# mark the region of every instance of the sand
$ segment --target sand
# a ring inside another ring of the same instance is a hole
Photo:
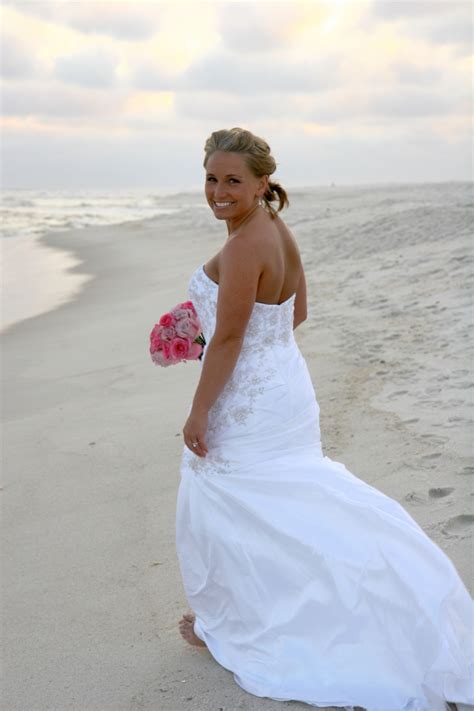
[[[54,310],[11,326],[2,336],[3,394],[3,633],[5,649],[3,707],[6,711],[204,711],[308,709],[306,704],[259,699],[243,691],[206,651],[189,647],[179,636],[178,621],[186,607],[174,546],[176,501],[183,426],[200,370],[197,362],[164,369],[152,365],[148,352],[149,330],[164,311],[185,297],[190,273],[218,250],[225,239],[223,228],[204,213],[199,219],[189,219],[175,235],[171,217],[45,236],[44,245],[71,249],[81,262],[72,271],[89,277],[81,293]],[[347,259],[343,253],[317,251],[311,234],[294,225],[307,273],[309,317],[294,333],[311,372],[321,410],[322,441],[325,454],[344,463],[353,473],[402,503],[435,542],[449,555],[471,593],[474,588],[470,555],[472,551],[472,451],[469,439],[469,405],[472,397],[468,345],[471,323],[465,319],[469,280],[469,245],[466,236],[362,250]]]

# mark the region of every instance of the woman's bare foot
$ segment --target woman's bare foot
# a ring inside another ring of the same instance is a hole
[[[194,646],[207,647],[204,641],[201,640],[195,633],[193,627],[195,619],[195,615],[191,613],[185,613],[179,623],[179,629],[180,633],[185,640],[190,644]]]

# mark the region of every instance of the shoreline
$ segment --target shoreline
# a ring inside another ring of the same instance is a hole
[[[27,320],[53,311],[72,300],[79,298],[89,280],[95,278],[93,273],[80,269],[83,263],[81,256],[81,234],[86,230],[97,230],[111,228],[119,229],[136,226],[139,230],[141,224],[158,220],[161,215],[156,217],[125,220],[107,225],[88,225],[79,227],[50,230],[35,234],[21,235],[8,238],[12,248],[20,253],[14,259],[24,258],[22,264],[26,264],[26,270],[19,276],[38,283],[26,297],[26,307],[23,303],[19,314],[18,307],[14,302],[25,298],[22,288],[18,284],[19,274],[9,275],[4,261],[5,251],[2,260],[2,272],[4,273],[2,319],[0,326],[0,336],[7,333],[10,328]],[[7,307],[8,312],[15,315],[4,316],[6,292],[10,303]],[[6,239],[3,243],[3,250],[5,250]],[[24,249],[25,242],[29,243]]]
[[[175,552],[175,508],[184,421],[200,372],[193,362],[165,370],[151,364],[147,343],[152,326],[163,312],[187,297],[186,286],[193,270],[222,246],[223,228],[206,215],[184,217],[177,235],[171,215],[153,221],[48,234],[41,239],[51,248],[67,245],[81,261],[71,270],[91,274],[78,296],[43,314],[19,322],[2,334],[5,462],[4,483],[5,616],[4,637],[9,656],[5,663],[4,701],[9,710],[69,708],[73,711],[128,708],[200,711],[221,706],[277,711],[282,703],[250,696],[236,685],[232,677],[203,651],[188,647],[178,634],[178,622],[186,607]],[[360,256],[321,261],[313,233],[294,227],[307,273],[309,317],[294,333],[310,370],[320,406],[324,454],[343,463],[356,475],[399,501],[452,560],[472,592],[470,479],[466,452],[458,446],[467,431],[463,409],[460,422],[447,421],[460,408],[450,391],[463,393],[466,352],[458,330],[463,327],[459,296],[467,263],[465,237],[398,247],[374,254],[368,247]],[[445,400],[430,390],[449,367],[453,378],[441,380]],[[445,278],[442,271],[451,257],[455,257]],[[292,701],[295,711],[308,706]]]
[[[53,247],[41,243],[41,237],[36,235],[20,238],[13,238],[14,244],[8,246],[9,256],[5,260],[5,246],[3,247],[2,264],[3,279],[0,336],[6,334],[10,328],[26,320],[49,312],[74,298],[79,297],[80,293],[92,276],[76,270],[82,264],[71,249]],[[18,262],[22,264],[22,273],[18,274]],[[15,257],[12,259],[11,251],[16,251]],[[16,262],[12,269],[12,261]]]
[[[67,224],[62,228],[49,229],[38,220],[35,229],[26,233],[12,234],[1,242],[3,248],[2,263],[11,250],[20,253],[15,257],[16,263],[1,266],[3,274],[3,290],[2,321],[0,325],[0,336],[17,323],[48,312],[77,297],[91,276],[76,269],[79,258],[70,247],[69,240],[75,239],[79,251],[81,246],[80,235],[83,230],[128,226],[157,221],[162,217],[189,210],[190,201],[198,200],[198,204],[191,202],[194,208],[208,210],[200,188],[176,189],[129,188],[110,192],[110,199],[114,205],[124,199],[134,197],[146,203],[145,213],[150,210],[155,214],[145,214],[103,224],[95,222],[73,226]],[[428,186],[432,190],[441,187],[469,187],[473,182],[458,180],[445,180],[426,182],[389,181],[384,183],[341,184],[330,183],[313,186],[299,185],[288,188],[290,195],[294,195],[297,203],[301,196],[318,196],[322,201],[333,193],[342,195],[357,194],[363,189],[373,187],[380,195],[389,188],[403,192],[407,187],[415,189]],[[105,213],[100,216],[100,208],[89,201],[108,194],[108,190],[77,190],[63,191],[45,191],[51,195],[43,199],[64,199],[65,203],[63,219],[71,218],[70,212],[75,202],[75,210],[96,209],[96,214],[89,215],[93,220],[104,219]],[[23,197],[34,199],[39,190],[5,188],[4,193],[17,193]],[[18,284],[19,280],[37,283],[29,295]],[[30,242],[29,249],[37,253],[32,255],[23,247],[26,241]],[[42,203],[37,209],[39,215],[44,213],[45,207]],[[12,230],[6,223],[6,234]],[[18,302],[23,300],[24,304],[19,309]],[[18,262],[23,270],[19,274]],[[130,204],[127,208],[133,213]],[[7,213],[9,204],[5,203]],[[79,219],[79,213],[73,217]],[[55,241],[57,235],[60,241]]]

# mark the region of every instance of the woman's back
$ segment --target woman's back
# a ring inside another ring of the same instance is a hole
[[[229,238],[222,250],[205,264],[205,272],[217,285],[220,280],[219,260],[221,254],[230,240],[238,238],[247,240],[252,243],[255,255],[263,266],[257,289],[256,301],[265,304],[280,304],[287,300],[292,294],[297,294],[295,305],[295,314],[301,315],[300,321],[306,319],[306,288],[303,267],[298,246],[295,238],[284,222],[278,215],[273,219],[266,213],[262,212],[251,225],[234,237]]]

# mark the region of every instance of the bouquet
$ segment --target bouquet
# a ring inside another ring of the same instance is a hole
[[[150,334],[150,352],[152,360],[155,364],[166,367],[183,361],[201,359],[206,342],[202,332],[200,322],[192,301],[186,301],[177,305],[169,312],[162,315],[157,324],[155,324]]]

